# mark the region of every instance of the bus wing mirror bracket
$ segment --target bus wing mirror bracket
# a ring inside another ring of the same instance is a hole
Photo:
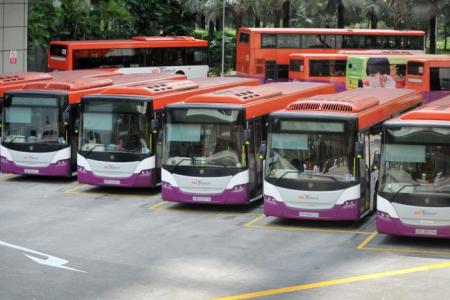
[[[64,126],[68,126],[70,122],[70,112],[71,110],[69,105],[64,111],[63,114],[63,118]]]
[[[260,147],[259,154],[258,152],[258,157],[260,160],[264,160],[265,159],[266,151],[266,142],[264,141],[262,141]]]
[[[160,125],[158,121],[154,119],[151,119],[149,124],[150,126],[149,131],[150,131],[154,134],[158,133],[158,131],[160,127]]]
[[[74,133],[77,134],[79,133],[80,124],[80,120],[78,117],[75,121],[74,128]]]
[[[380,167],[381,157],[380,153],[375,153],[373,159],[372,167],[372,171],[380,170],[379,169]]]
[[[244,134],[244,143],[245,145],[249,145],[251,141],[251,130],[249,129],[245,129]]]
[[[356,158],[361,159],[363,158],[364,149],[364,145],[363,142],[359,142],[359,141],[355,143],[355,152]]]

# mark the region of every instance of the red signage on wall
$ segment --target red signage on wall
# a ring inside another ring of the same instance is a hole
[[[9,63],[12,64],[17,64],[17,51],[15,50],[11,50],[9,54]]]

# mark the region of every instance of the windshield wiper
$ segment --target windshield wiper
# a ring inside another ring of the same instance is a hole
[[[279,176],[275,182],[275,185],[285,176],[288,174],[294,173],[299,174],[300,174],[302,173],[298,170],[291,170],[284,172],[280,177]]]
[[[20,136],[14,136],[11,140],[7,142],[5,141],[5,143],[10,144],[17,138]],[[4,139],[6,140],[6,138]]]
[[[191,160],[192,161],[192,165],[194,165],[194,158],[184,158],[180,160],[174,165],[169,169],[169,172],[171,172],[177,167],[181,164],[181,162],[188,160]]]
[[[396,191],[394,195],[389,199],[390,202],[394,202],[393,201],[398,195],[405,187],[412,187],[410,186],[415,187],[420,186],[420,184],[407,184],[405,185],[404,185]]]
[[[95,148],[99,146],[103,146],[102,144],[99,144],[95,145],[89,149],[85,155],[86,158],[90,155]]]
[[[313,177],[326,178],[332,179],[333,181],[338,183],[339,182],[336,178],[332,176],[326,175],[311,174],[305,173],[305,175]]]

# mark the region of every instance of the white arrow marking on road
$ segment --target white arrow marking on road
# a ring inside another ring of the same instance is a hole
[[[52,267],[69,270],[79,272],[88,273],[85,271],[80,270],[73,268],[71,268],[64,265],[68,263],[68,261],[67,260],[50,255],[40,252],[29,249],[15,245],[6,242],[0,241],[0,246],[3,246],[15,249],[34,254],[39,256],[46,257],[45,259],[23,253],[22,254],[33,261],[39,264],[46,265]]]

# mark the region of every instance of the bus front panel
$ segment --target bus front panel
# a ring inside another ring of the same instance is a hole
[[[450,127],[442,127],[386,126],[384,133],[382,168],[382,173],[377,202],[377,228],[380,233],[399,235],[420,236],[441,237],[450,238]]]
[[[63,117],[64,112],[67,108],[67,97],[59,95],[25,93],[8,94],[5,98],[4,103],[1,151],[1,161],[2,171],[6,173],[22,174],[46,176],[60,176],[69,177],[73,174],[71,143],[73,139],[71,130],[64,124]]]

